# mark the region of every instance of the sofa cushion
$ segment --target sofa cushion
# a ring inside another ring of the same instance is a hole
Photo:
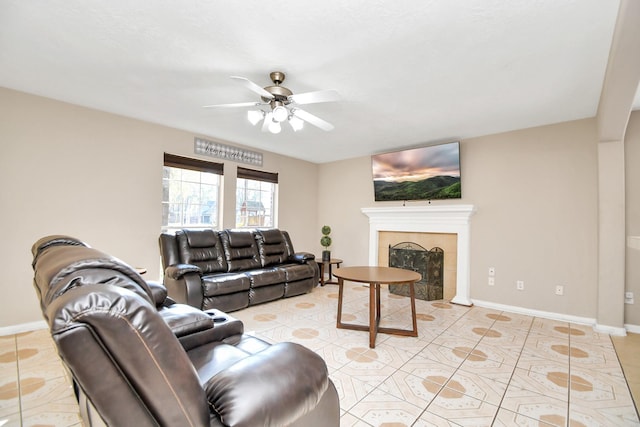
[[[267,230],[260,230],[256,231],[255,235],[258,246],[261,264],[264,267],[281,264],[287,261],[289,255],[282,232],[277,229],[271,229]]]
[[[251,284],[251,279],[244,273],[225,273],[221,274],[209,275],[202,276],[203,295],[206,297],[219,295],[230,294],[242,291],[248,291]]]
[[[286,274],[284,270],[277,268],[264,268],[246,272],[246,274],[251,280],[251,287],[254,288],[276,284],[283,284],[286,280]]]
[[[261,267],[257,246],[255,239],[252,232],[247,230],[226,230],[219,232],[227,262],[229,272],[250,270]]]
[[[213,230],[181,230],[176,232],[176,238],[181,259],[183,264],[190,264],[198,266],[204,274],[227,271],[227,265],[223,250],[218,233]]]
[[[277,268],[285,271],[286,277],[286,282],[291,282],[305,279],[314,277],[315,271],[312,265],[306,264],[287,264],[277,267]]]
[[[312,351],[298,344],[292,343],[275,344],[261,352],[247,357],[230,366],[209,379],[204,385],[210,405],[219,416],[223,424],[237,426],[278,425],[289,425],[302,416],[315,408],[328,386],[329,382],[326,365],[322,359]]]

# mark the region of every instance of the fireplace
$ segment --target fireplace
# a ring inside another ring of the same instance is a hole
[[[442,248],[436,247],[431,249],[427,249],[413,242],[402,242],[393,246],[389,245],[388,266],[395,267],[417,272],[421,275],[422,279],[414,284],[415,293],[415,297],[419,299],[430,301],[443,299],[444,295],[443,268],[444,252]],[[390,293],[406,296],[409,296],[409,288],[404,285],[389,284],[389,289]]]
[[[470,219],[475,211],[475,207],[471,205],[457,205],[401,206],[366,208],[361,209],[363,213],[369,217],[369,265],[375,266],[379,264],[379,233],[386,231],[425,233],[447,233],[454,234],[457,241],[455,275],[455,294],[450,302],[468,306],[473,305],[470,296]]]

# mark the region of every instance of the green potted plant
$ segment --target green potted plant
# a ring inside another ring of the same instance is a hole
[[[331,257],[331,253],[329,249],[328,249],[332,242],[332,238],[328,235],[331,233],[331,226],[325,225],[321,228],[322,236],[320,241],[321,245],[325,248],[322,253],[322,262],[326,262],[330,261]]]

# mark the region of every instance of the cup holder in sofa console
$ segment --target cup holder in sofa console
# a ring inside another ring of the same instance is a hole
[[[215,316],[211,315],[213,316],[213,322],[216,323],[221,323],[227,321],[227,317]]]
[[[212,309],[204,311],[213,321],[214,325],[212,329],[213,334],[216,338],[216,340],[221,341],[235,335],[241,335],[244,331],[244,326],[241,321],[226,313],[216,309]]]

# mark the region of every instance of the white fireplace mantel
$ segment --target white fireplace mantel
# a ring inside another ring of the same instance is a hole
[[[457,272],[456,295],[450,302],[467,306],[471,306],[472,302],[470,298],[470,219],[476,208],[472,205],[454,204],[456,205],[410,206],[374,207],[360,209],[363,213],[369,217],[370,230],[369,235],[369,265],[378,265],[378,232],[383,231],[441,233],[457,234]]]

